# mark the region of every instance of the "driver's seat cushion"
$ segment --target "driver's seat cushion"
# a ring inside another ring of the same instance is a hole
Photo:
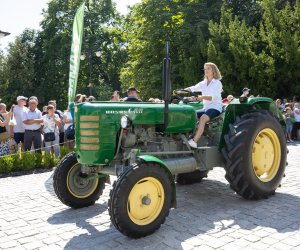
[[[215,126],[219,126],[219,125],[223,124],[225,115],[225,112],[222,112],[221,114],[216,117],[215,117],[205,124],[208,126],[212,126],[211,125]]]

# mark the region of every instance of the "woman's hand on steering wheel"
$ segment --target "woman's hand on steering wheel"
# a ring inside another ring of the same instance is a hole
[[[176,95],[181,94],[183,94],[190,93],[188,94],[192,93],[192,92],[186,89],[177,89],[172,92]]]

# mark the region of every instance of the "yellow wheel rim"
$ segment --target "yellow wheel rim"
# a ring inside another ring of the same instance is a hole
[[[146,177],[137,182],[133,187],[130,193],[128,198],[127,209],[128,214],[130,218],[135,224],[140,225],[146,225],[154,221],[160,214],[164,204],[164,199],[165,195],[164,193],[164,189],[160,181],[155,178],[151,177]]]
[[[263,182],[268,182],[272,180],[276,175],[278,171],[280,165],[281,153],[281,148],[279,140],[276,134],[273,129],[266,128],[259,132],[259,133],[255,139],[252,150],[252,165],[257,178]]]
[[[81,174],[81,168],[80,164],[76,163],[76,164],[72,166],[67,175],[67,186],[68,190],[73,196],[81,199],[86,198],[93,194],[96,189],[98,185],[99,179],[97,178],[90,179],[86,177],[83,177],[79,174]]]

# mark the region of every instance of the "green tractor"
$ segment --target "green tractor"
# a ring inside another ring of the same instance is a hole
[[[59,163],[54,173],[53,182],[55,193],[62,203],[73,208],[79,208],[93,205],[99,198],[111,174],[118,177],[111,189],[108,204],[109,215],[113,224],[120,232],[129,237],[137,238],[152,234],[165,220],[171,208],[176,206],[176,184],[189,184],[201,181],[213,167],[224,167],[226,171],[225,177],[234,191],[245,199],[256,200],[269,197],[274,194],[284,175],[287,152],[286,141],[283,128],[285,122],[272,99],[262,97],[234,99],[226,108],[222,114],[209,122],[196,150],[189,147],[188,138],[195,130],[197,126],[196,110],[202,108],[202,103],[190,102],[188,98],[178,96],[171,101],[170,92],[170,61],[167,50],[164,62],[164,103],[128,102],[97,102],[83,103],[76,106],[75,124],[76,132],[76,151],[65,156]]]

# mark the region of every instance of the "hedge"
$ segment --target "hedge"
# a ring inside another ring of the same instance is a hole
[[[48,155],[42,152],[42,154],[28,151],[20,154],[16,154],[0,157],[0,174],[5,175],[9,174],[13,172],[31,171],[37,169],[50,169],[54,167],[58,162],[62,158],[67,154],[73,150],[63,146],[60,149],[60,157],[56,159],[52,153]]]

